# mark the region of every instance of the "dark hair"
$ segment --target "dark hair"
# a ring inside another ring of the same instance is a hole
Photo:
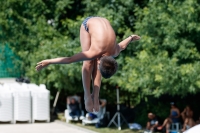
[[[109,56],[105,56],[101,58],[100,61],[100,65],[99,67],[102,77],[106,78],[110,78],[117,70],[118,69],[118,65],[116,61],[113,57]]]

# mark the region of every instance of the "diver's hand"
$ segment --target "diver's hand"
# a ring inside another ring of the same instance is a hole
[[[44,68],[48,66],[50,64],[50,60],[44,60],[42,61],[36,64],[38,65],[34,68],[38,71],[39,71]]]

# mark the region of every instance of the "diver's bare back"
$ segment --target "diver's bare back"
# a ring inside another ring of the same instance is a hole
[[[100,56],[113,56],[115,54],[115,50],[117,46],[116,43],[116,36],[114,31],[108,20],[104,18],[98,17],[94,17],[90,19],[89,19],[87,24],[89,29],[89,33],[91,37],[91,45],[90,49],[93,50],[94,50],[101,54]]]

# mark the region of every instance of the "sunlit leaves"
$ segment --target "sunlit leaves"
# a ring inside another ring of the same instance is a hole
[[[122,78],[123,82],[120,82],[121,86],[130,90],[134,90],[137,88],[141,88],[143,94],[150,95],[159,96],[167,93],[173,95],[187,95],[187,93],[195,93],[199,91],[199,66],[199,38],[200,36],[198,28],[199,23],[198,14],[200,13],[200,9],[196,0],[192,0],[190,1],[185,1],[181,2],[175,1],[164,1],[166,2],[154,1],[150,2],[148,6],[142,9],[136,8],[136,12],[138,19],[136,23],[136,33],[142,37],[137,48],[137,56],[133,59],[126,62],[123,67],[125,72],[123,73]],[[128,77],[129,80],[125,79]]]
[[[158,97],[163,94],[175,95],[176,94],[184,96],[188,93],[195,93],[199,91],[200,85],[200,75],[199,77],[200,67],[199,60],[200,56],[199,52],[200,48],[200,21],[199,16],[200,12],[200,8],[198,0],[185,0],[181,1],[175,0],[156,1],[156,0],[142,2],[129,0],[124,1],[122,0],[100,0],[96,1],[88,0],[79,1],[65,0],[32,0],[28,2],[24,0],[19,1],[13,0],[2,1],[0,12],[0,36],[1,42],[8,42],[13,51],[21,57],[25,72],[34,82],[41,83],[46,83],[51,87],[59,89],[73,90],[83,90],[73,88],[82,88],[81,77],[81,63],[77,63],[66,65],[52,65],[37,74],[34,68],[36,63],[41,60],[48,58],[53,58],[61,56],[70,56],[81,51],[79,36],[80,25],[85,18],[89,16],[100,16],[108,19],[116,32],[118,42],[132,34],[137,34],[141,36],[141,40],[130,44],[126,50],[121,53],[117,60],[119,64],[119,70],[111,79],[107,80],[103,79],[102,89],[104,84],[117,85],[126,90],[137,93],[141,93],[142,96],[151,95]]]

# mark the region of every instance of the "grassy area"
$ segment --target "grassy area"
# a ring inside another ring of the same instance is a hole
[[[129,129],[126,125],[123,125],[122,130],[118,130],[117,127],[113,127],[115,126],[108,128],[107,127],[101,128],[96,128],[94,124],[92,125],[87,125],[83,126],[81,122],[81,121],[77,122],[70,122],[70,124],[73,124],[80,127],[85,128],[90,130],[95,131],[99,133],[143,133],[143,131],[141,130],[133,130]],[[58,119],[62,121],[65,121],[64,114],[58,114]]]

